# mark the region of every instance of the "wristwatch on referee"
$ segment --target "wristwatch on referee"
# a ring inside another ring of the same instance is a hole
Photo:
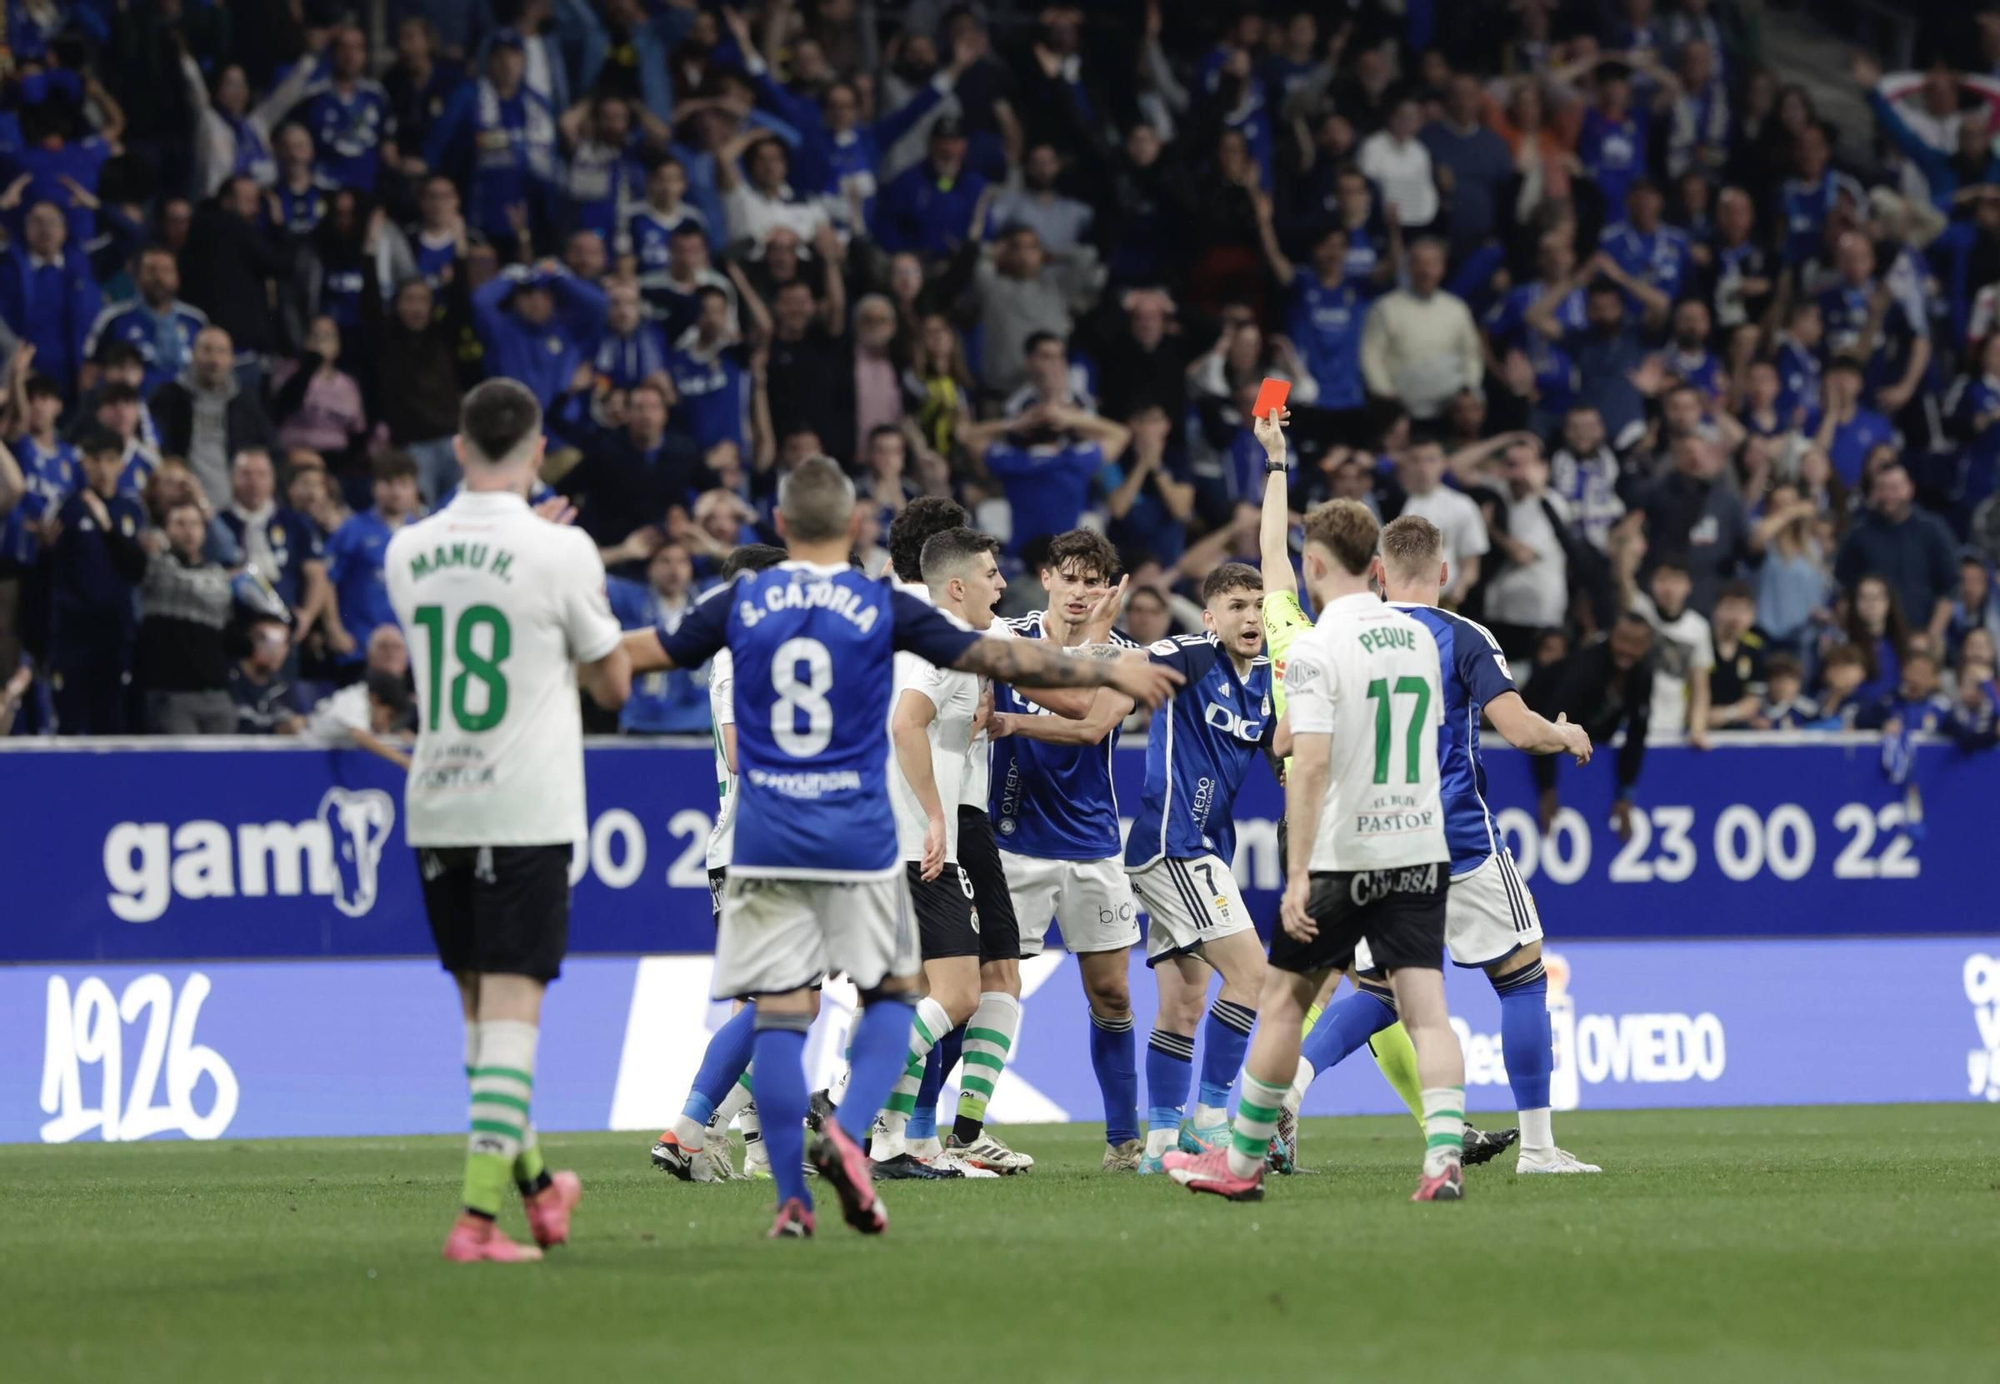
[[[1267,475],[1289,471],[1289,461],[1275,461],[1267,457],[1265,469]]]

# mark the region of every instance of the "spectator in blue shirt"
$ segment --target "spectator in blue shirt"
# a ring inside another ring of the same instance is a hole
[[[1821,246],[1825,227],[1841,210],[1858,217],[1867,207],[1861,187],[1852,177],[1831,168],[1831,143],[1825,127],[1816,120],[1806,124],[1795,137],[1793,147],[1794,176],[1782,183],[1779,199],[1783,236],[1782,248],[1785,264],[1802,264]]]
[[[1596,96],[1584,113],[1577,144],[1577,156],[1587,177],[1596,185],[1607,217],[1625,204],[1628,189],[1645,175],[1649,134],[1649,112],[1644,104],[1634,104],[1632,72],[1621,64],[1606,62],[1596,74]]]
[[[1842,233],[1834,248],[1837,281],[1818,296],[1823,329],[1822,356],[1849,355],[1863,361],[1866,396],[1886,416],[1900,415],[1924,383],[1932,355],[1927,324],[1916,318],[1892,294],[1878,316],[1875,299],[1886,290],[1877,278],[1874,246],[1859,230]]]
[[[474,327],[484,347],[487,376],[516,379],[533,391],[545,411],[559,395],[568,392],[604,329],[608,304],[603,290],[548,260],[532,271],[511,270],[480,287],[471,297]]]
[[[605,328],[592,350],[591,360],[598,390],[627,390],[643,381],[667,380],[668,346],[658,325],[644,320],[641,296],[636,282],[618,279],[606,287],[607,310]]]
[[[10,246],[0,261],[0,318],[24,341],[34,346],[36,370],[57,383],[67,397],[73,394],[85,360],[85,341],[102,308],[101,297],[84,252],[67,248],[67,224],[61,211],[54,203],[40,202],[29,209],[23,242]]]
[[[607,592],[613,614],[625,630],[657,629],[671,635],[695,604],[693,565],[688,550],[676,541],[662,544],[647,562],[645,582],[614,576],[607,579]],[[634,681],[631,696],[619,714],[621,733],[646,735],[707,734],[711,726],[705,670],[676,670],[649,674]]]
[[[749,451],[749,422],[752,380],[736,342],[729,297],[720,288],[705,285],[698,294],[699,315],[674,344],[667,364],[678,403],[675,409],[676,428],[692,437],[704,452],[720,443],[731,442],[742,452]]]
[[[1187,548],[1187,523],[1193,515],[1195,498],[1194,477],[1184,449],[1173,443],[1171,421],[1164,406],[1148,403],[1128,419],[1131,444],[1119,463],[1120,479],[1107,496],[1108,535],[1121,552],[1146,552],[1167,568],[1177,563]]]
[[[18,236],[21,231],[20,208],[47,202],[66,210],[69,243],[83,248],[97,236],[99,201],[96,195],[103,166],[120,151],[114,125],[110,137],[88,130],[77,138],[77,126],[82,123],[66,101],[29,106],[22,114],[22,145],[0,164],[0,188],[24,180],[16,198],[5,207],[9,232]]]
[[[339,30],[330,49],[328,77],[309,86],[294,115],[311,134],[319,155],[319,171],[335,185],[362,191],[374,191],[385,155],[395,161],[395,131],[390,100],[380,84],[365,76],[368,56],[366,34],[356,25]]]
[[[562,224],[568,231],[589,230],[598,233],[608,249],[617,243],[634,208],[643,201],[647,174],[637,157],[645,142],[633,125],[632,108],[621,96],[601,96],[563,112],[557,122],[567,155],[561,169]]]
[[[279,128],[273,141],[278,165],[278,180],[267,196],[270,229],[283,236],[299,238],[311,233],[329,211],[332,196],[340,187],[317,168],[312,136],[301,124],[289,123]]]
[[[966,167],[966,138],[957,120],[948,117],[937,120],[931,128],[928,157],[893,180],[876,203],[874,229],[876,242],[888,253],[911,251],[927,258],[943,258],[981,234],[985,207],[986,180]]]
[[[1842,482],[1851,489],[1859,485],[1868,453],[1882,443],[1893,442],[1898,434],[1890,420],[1860,403],[1863,389],[1863,366],[1851,357],[1835,357],[1826,367],[1822,380],[1820,405],[1807,413],[1799,429],[1827,454]]]
[[[1773,361],[1781,384],[1776,406],[1780,415],[1789,422],[1816,403],[1822,395],[1822,371],[1820,363],[1820,347],[1824,333],[1824,324],[1816,300],[1794,304],[1788,316],[1786,330],[1780,333],[1773,354]]]
[[[687,199],[689,180],[686,168],[679,159],[669,155],[654,166],[646,177],[646,203],[631,215],[624,228],[624,253],[629,255],[642,278],[666,272],[669,267],[671,238],[684,226],[694,226],[707,236],[707,215]]]
[[[358,670],[376,627],[395,624],[395,614],[387,593],[384,562],[390,538],[415,517],[418,506],[417,466],[406,453],[390,452],[375,460],[373,485],[374,507],[349,518],[326,544],[327,574],[335,599],[326,614],[327,643],[344,668]]]
[[[1015,417],[980,423],[966,422],[961,429],[961,441],[1002,485],[1012,514],[1008,553],[1016,557],[1034,538],[1073,530],[1089,504],[1092,490],[1110,464],[1116,462],[1130,443],[1131,433],[1124,425],[1060,404],[1042,403]]]
[[[1627,218],[1606,226],[1600,236],[1599,248],[1626,273],[1655,288],[1671,302],[1680,297],[1692,263],[1692,248],[1685,231],[1661,221],[1665,203],[1657,187],[1643,180],[1633,185],[1625,200]]]
[[[542,96],[525,86],[526,60],[519,34],[503,30],[491,43],[485,77],[460,87],[430,133],[423,155],[427,165],[469,180],[471,192],[470,222],[490,238],[511,244],[516,238],[516,225],[522,218],[550,225],[549,200],[557,175],[558,139],[557,114]]]
[[[180,281],[177,261],[171,250],[155,246],[141,252],[135,277],[138,298],[110,305],[101,311],[83,343],[84,355],[94,358],[107,341],[126,341],[136,349],[144,366],[144,376],[139,388],[144,395],[177,376],[191,364],[195,339],[208,322],[202,310],[178,300]]]
[[[1359,282],[1348,275],[1346,266],[1348,239],[1345,230],[1336,225],[1327,230],[1314,242],[1311,268],[1297,264],[1284,254],[1274,228],[1269,197],[1260,194],[1256,199],[1259,228],[1267,264],[1289,295],[1286,331],[1318,390],[1317,407],[1332,410],[1356,410],[1366,404],[1366,388],[1360,364],[1360,347],[1369,301]]]

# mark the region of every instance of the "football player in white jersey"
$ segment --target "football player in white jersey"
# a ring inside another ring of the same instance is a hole
[[[1440,655],[1430,629],[1379,600],[1370,587],[1379,529],[1373,514],[1357,502],[1336,499],[1313,510],[1306,519],[1305,576],[1321,618],[1291,648],[1285,668],[1293,762],[1287,783],[1290,866],[1255,1038],[1247,1061],[1233,1136],[1227,1151],[1168,1154],[1164,1167],[1182,1185],[1237,1200],[1261,1199],[1263,1170],[1284,1099],[1296,1074],[1305,1010],[1330,972],[1347,969],[1364,943],[1375,965],[1387,971],[1399,1012],[1416,1049],[1428,1143],[1415,1201],[1462,1198],[1463,1056],[1446,1010],[1442,970],[1449,867],[1437,746],[1443,701]]]
[[[973,1015],[980,1001],[980,931],[972,879],[959,863],[959,804],[983,694],[977,674],[932,665],[909,653],[895,659],[896,694],[891,715],[891,738],[897,772],[890,776],[891,799],[919,934],[927,994],[917,1004],[909,1042],[909,1062],[878,1119],[870,1150],[880,1176],[994,1174],[941,1155],[921,1161],[905,1146],[906,1129],[917,1104],[932,1049]],[[963,526],[932,535],[921,549],[920,570],[929,601],[945,614],[975,630],[992,622],[992,607],[1006,587],[998,565],[999,541]],[[935,1142],[934,1128],[918,1135]]]
[[[975,721],[956,807],[956,863],[971,887],[978,946],[977,1003],[969,1019],[939,1042],[930,1055],[904,1136],[912,1157],[928,1162],[947,1154],[972,1176],[977,1169],[1009,1175],[1033,1167],[1034,1158],[1011,1148],[985,1125],[986,1110],[1005,1069],[1020,1025],[1020,930],[992,824],[987,814],[991,742],[986,728],[993,692],[991,682],[980,680],[981,715]],[[971,525],[965,508],[942,497],[920,497],[907,504],[889,528],[892,579],[897,589],[930,601],[931,589],[923,583],[923,549],[933,536]],[[936,1139],[937,1101],[945,1079],[963,1057],[960,1094],[951,1132],[942,1145]],[[971,600],[962,613],[977,631],[990,638],[1013,638],[1007,624]],[[1023,693],[1034,700],[1051,695],[1040,689]]]
[[[735,1176],[727,1136],[732,1119],[741,1122],[746,1139],[745,1175],[769,1176],[748,1070],[754,1033],[754,1012],[739,1002],[735,1015],[712,1035],[680,1115],[651,1148],[652,1164],[684,1181],[704,1182],[727,1181]],[[733,837],[737,789],[732,658],[725,648],[710,663],[709,694],[719,807],[706,852],[713,918],[719,927],[722,895]],[[751,544],[736,548],[724,561],[720,575],[726,583],[742,572],[766,570],[784,559],[784,550],[771,545]]]
[[[399,622],[410,636],[421,724],[406,789],[406,835],[418,854],[426,910],[442,963],[457,981],[466,1029],[464,1057],[472,1097],[462,1212],[443,1248],[447,1260],[515,1262],[538,1259],[542,1250],[510,1240],[495,1225],[510,1180],[519,1186],[534,1240],[543,1247],[564,1242],[581,1188],[573,1172],[547,1172],[529,1118],[543,992],[559,973],[566,946],[571,853],[587,831],[578,685],[612,711],[630,695],[631,667],[606,598],[604,567],[589,536],[545,519],[526,503],[544,450],[541,409],[525,387],[503,378],[478,385],[463,401],[457,449],[466,479],[451,505],[399,531],[385,551],[385,582]]]

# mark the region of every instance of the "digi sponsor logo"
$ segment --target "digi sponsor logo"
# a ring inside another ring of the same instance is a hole
[[[117,918],[129,923],[150,923],[162,917],[174,899],[318,895],[328,897],[345,917],[362,917],[371,911],[378,897],[381,858],[395,822],[394,798],[379,789],[352,790],[336,787],[326,791],[311,821],[226,824],[211,820],[117,823],[105,836],[102,853],[109,908]]]
[[[1966,959],[1963,969],[1963,986],[1966,997],[1972,1006],[1980,1046],[1968,1051],[1968,1095],[2000,1103],[2000,958],[1977,952]]]

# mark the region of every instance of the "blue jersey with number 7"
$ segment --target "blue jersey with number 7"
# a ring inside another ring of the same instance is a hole
[[[732,651],[740,794],[730,872],[747,877],[835,880],[887,878],[902,868],[888,786],[888,728],[895,652],[909,651],[939,666],[951,666],[979,637],[930,606],[850,568],[789,561],[766,571],[747,574],[706,596],[672,633],[660,631],[661,644],[679,667],[697,668],[725,646]]]

